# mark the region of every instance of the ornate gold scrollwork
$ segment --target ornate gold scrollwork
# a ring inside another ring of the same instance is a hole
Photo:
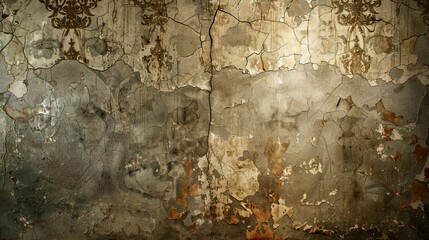
[[[73,35],[69,36],[71,28],[78,38],[80,35],[79,30],[89,27],[92,21],[91,17],[94,16],[91,11],[95,9],[100,0],[38,0],[44,4],[46,9],[53,13],[48,17],[51,19],[51,23],[54,28],[63,29],[62,41],[64,41],[70,37],[68,50],[64,50],[64,45],[61,50],[62,55],[61,59],[77,60],[88,64],[88,59],[85,58],[80,50],[79,43],[76,48],[76,43],[73,38]]]
[[[371,60],[371,56],[369,55],[362,49],[357,45],[355,45],[352,49],[344,54],[341,58],[341,61],[345,69],[348,73],[354,74],[362,72],[367,72],[370,66]]]
[[[148,72],[152,72],[151,69],[157,69],[160,73],[164,69],[168,71],[172,70],[173,61],[172,57],[169,55],[166,49],[162,47],[161,42],[161,38],[160,40],[159,35],[156,40],[156,46],[150,49],[151,55],[145,56],[144,58],[148,63],[148,64],[147,68]]]
[[[80,51],[77,51],[74,46],[75,44],[73,38],[71,38],[69,44],[70,47],[69,48],[67,51],[63,51],[64,59],[73,60],[77,60],[86,63],[88,63],[88,59],[82,57]]]
[[[377,13],[376,8],[381,5],[381,0],[332,0],[332,4],[337,10],[337,20],[340,25],[349,26],[345,53],[341,56],[340,60],[347,74],[365,73],[369,71],[371,60],[371,56],[366,53],[365,46],[366,37],[365,33],[367,27],[377,22],[376,15]],[[352,39],[354,35],[355,39],[353,41]]]
[[[162,36],[165,32],[164,26],[169,20],[167,12],[167,6],[175,2],[175,0],[132,0],[136,6],[140,7],[142,15],[141,25],[149,27],[148,35],[156,36],[155,42],[156,42],[155,46],[150,49],[150,55],[143,56],[142,60],[147,63],[146,67],[147,71],[155,76],[160,83],[161,80],[165,81],[167,77],[166,76],[169,71],[171,71],[173,64],[173,60],[172,56],[168,53],[167,49],[162,45]],[[144,44],[150,44],[150,36],[142,36],[142,39],[147,39],[147,42]]]
[[[417,2],[418,7],[422,9],[424,11],[421,13],[423,22],[428,26],[429,26],[429,0],[416,0]]]
[[[171,4],[175,1],[173,0],[132,0],[135,4],[141,8],[142,14],[142,19],[141,23],[147,26],[151,26],[151,32],[153,32],[157,26],[163,32],[165,32],[164,26],[168,21],[167,6]]]
[[[337,8],[337,14],[338,22],[343,25],[350,26],[366,26],[371,25],[376,22],[375,16],[378,12],[375,9],[381,5],[381,0],[332,0],[332,3],[335,8]]]
[[[70,29],[82,29],[90,26],[91,22],[91,16],[93,16],[91,11],[97,7],[97,3],[102,0],[38,0],[42,3],[44,3],[47,10],[53,12],[50,16],[52,25],[55,28],[63,29],[67,29],[65,33],[66,35]]]

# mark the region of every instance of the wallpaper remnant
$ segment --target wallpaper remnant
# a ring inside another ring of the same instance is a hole
[[[365,239],[424,239],[429,237],[429,25],[428,0],[360,0],[182,0],[5,0],[0,2],[0,140],[0,239]]]

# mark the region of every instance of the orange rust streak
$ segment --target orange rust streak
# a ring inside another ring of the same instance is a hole
[[[383,139],[387,140],[391,140],[391,137],[390,137],[393,130],[393,128],[390,128],[385,126],[383,129]]]
[[[269,240],[267,239],[274,240],[281,239],[276,235],[270,227],[270,226],[264,223],[259,223],[255,228],[255,229],[251,231],[247,230],[246,233],[246,239],[251,240]]]
[[[237,208],[236,210],[235,208],[232,215],[231,213],[231,217],[228,217],[228,214],[226,208],[223,212],[224,215],[227,222],[231,225],[235,225],[239,223],[238,212]]]
[[[270,137],[267,142],[264,152],[267,158],[269,164],[269,168],[271,172],[277,176],[279,178],[280,178],[282,174],[284,169],[283,162],[281,158],[281,155],[286,152],[289,146],[289,143],[282,143],[280,147],[279,147],[276,152],[276,144],[273,139],[274,138]]]
[[[171,220],[176,220],[180,219],[183,215],[185,213],[178,213],[176,208],[172,207],[174,208],[172,208],[169,210],[168,219]]]
[[[403,120],[403,116],[396,115],[396,114],[386,109],[384,105],[381,100],[376,104],[376,106],[379,113],[380,113],[383,120],[390,122],[398,126],[399,125],[401,124]]]

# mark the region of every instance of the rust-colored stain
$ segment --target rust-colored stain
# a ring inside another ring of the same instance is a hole
[[[398,126],[402,124],[403,120],[403,116],[396,115],[396,114],[386,109],[381,99],[376,105],[377,109],[377,110],[380,114],[383,120],[387,121]]]
[[[416,135],[414,134],[413,133],[410,137],[410,145],[414,145],[418,143],[418,139]]]
[[[170,220],[177,220],[181,218],[184,214],[185,213],[178,213],[176,208],[172,207],[169,211],[168,218]]]
[[[405,209],[409,206],[409,202],[404,200],[401,200],[399,204],[399,209],[401,210]]]
[[[238,212],[237,208],[236,210],[235,208],[234,210],[230,217],[228,217],[228,215],[227,210],[223,210],[225,211],[223,212],[225,217],[226,217],[226,221],[231,225],[235,225],[239,223]]]
[[[246,233],[246,239],[251,240],[273,240],[282,239],[276,235],[268,224],[264,223],[257,225],[254,230],[251,231],[247,230]]]
[[[195,222],[194,224],[193,224],[189,227],[189,231],[192,233],[195,233],[197,229],[197,226]]]
[[[383,130],[382,138],[386,140],[391,140],[391,137],[390,137],[392,133],[393,129],[394,128],[392,128],[385,126],[384,125]]]
[[[426,184],[416,180],[412,180],[412,181],[410,184],[410,190],[409,188],[410,194],[410,201],[413,202],[420,200],[424,203],[429,203],[429,190]]]
[[[397,151],[393,157],[394,160],[397,161],[401,159],[402,159],[403,155],[401,152]]]
[[[182,184],[180,190],[180,192],[176,198],[176,202],[180,205],[186,208],[188,204],[187,197],[192,197],[197,196],[199,195],[199,191],[198,184],[193,184],[191,183],[191,179],[193,172],[193,167],[192,160],[187,160],[185,163],[185,176],[183,176],[182,180]]]
[[[414,151],[412,152],[415,159],[417,163],[419,163],[423,161],[428,155],[429,151],[427,146],[423,147],[420,146],[420,144],[416,144],[418,145],[415,145]]]
[[[265,193],[267,200],[269,203],[273,203],[279,200],[279,195],[278,193],[280,189],[280,185],[281,183],[276,178],[276,186],[275,184],[274,189],[268,188]]]
[[[281,154],[285,153],[289,146],[289,143],[283,143],[276,149],[277,145],[275,141],[274,141],[272,137],[270,137],[267,142],[264,153],[266,155],[271,173],[275,174],[276,177],[280,178],[282,175],[284,169],[283,162],[281,156]]]
[[[259,239],[257,240],[266,239],[281,239],[274,232],[272,228],[269,224],[269,220],[271,216],[271,211],[268,207],[267,209],[263,208],[259,208],[255,206],[253,202],[250,203],[250,208],[254,214],[255,214],[257,223],[253,230],[249,230],[251,229],[249,227],[246,231],[246,239]],[[264,205],[265,208],[268,205]]]

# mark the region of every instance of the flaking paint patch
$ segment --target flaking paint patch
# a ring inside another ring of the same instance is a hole
[[[313,158],[309,160],[308,163],[305,161],[301,164],[298,166],[303,169],[304,169],[306,173],[310,173],[314,175],[320,173],[322,173],[322,165],[320,162],[316,162],[316,160],[317,159]]]
[[[244,199],[248,196],[253,195],[258,191],[259,187],[258,176],[260,172],[256,166],[252,159],[247,159],[241,160],[242,155],[248,145],[248,138],[236,136],[231,137],[225,141],[212,133],[210,137],[212,140],[211,150],[212,152],[210,161],[212,169],[209,171],[215,171],[219,174],[221,174],[225,181],[220,181],[219,184],[226,184],[224,188],[231,196],[240,201]]]
[[[292,219],[293,217],[293,208],[285,206],[285,200],[281,198],[279,198],[278,203],[272,203],[271,206],[271,213],[273,221],[273,227],[274,229],[278,227],[279,226],[278,222],[285,216],[287,216]]]

